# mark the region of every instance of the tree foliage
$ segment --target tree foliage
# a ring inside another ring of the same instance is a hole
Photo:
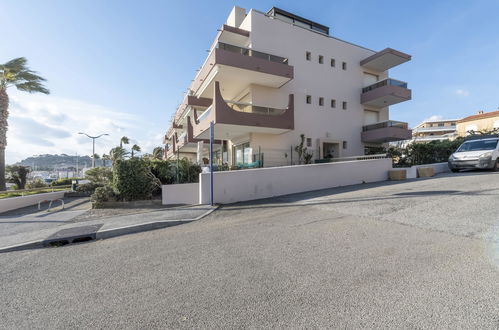
[[[17,189],[25,189],[26,184],[27,180],[27,177],[30,171],[30,168],[26,166],[18,165],[12,165],[6,167],[7,180],[12,183],[16,185]]]
[[[85,179],[89,180],[92,183],[99,185],[107,185],[111,183],[112,181],[113,176],[113,172],[111,168],[107,167],[96,167],[90,169],[85,172]]]
[[[125,160],[118,160],[113,166],[113,174],[112,187],[122,200],[129,201],[145,199],[150,199],[155,188],[159,187],[160,183],[158,179],[152,174],[149,163],[146,159],[138,158],[132,158]]]

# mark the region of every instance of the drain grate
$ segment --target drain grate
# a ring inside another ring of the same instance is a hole
[[[98,224],[94,225],[85,226],[70,228],[61,230],[55,233],[43,241],[43,246],[48,247],[57,247],[66,245],[74,243],[79,243],[91,241],[96,239],[96,235],[97,231],[101,228],[103,224]]]

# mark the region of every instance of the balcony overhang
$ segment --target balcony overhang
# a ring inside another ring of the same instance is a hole
[[[361,94],[361,103],[365,105],[376,107],[385,107],[393,105],[402,102],[410,100],[412,96],[411,90],[400,86],[385,85],[368,91]]]
[[[175,121],[179,122],[185,114],[187,109],[190,107],[197,109],[204,109],[208,107],[212,104],[212,99],[193,96],[194,95],[186,95],[183,100],[182,104],[179,106],[175,115]]]
[[[214,138],[222,140],[232,139],[245,134],[252,133],[281,134],[294,129],[294,96],[289,94],[288,107],[281,114],[273,115],[249,112],[242,112],[233,110],[222,97],[220,89],[220,84],[218,81],[214,83],[214,104],[203,114],[203,118],[194,118],[196,123],[193,129],[194,136],[198,139],[209,139],[209,134],[210,122],[214,122]]]
[[[408,140],[412,138],[412,130],[407,128],[399,127],[380,127],[380,128],[364,131],[361,134],[361,138],[362,142],[367,143],[382,143],[391,142],[395,141]]]
[[[387,48],[370,56],[360,62],[360,65],[364,67],[378,72],[382,72],[406,62],[411,60],[411,55],[406,54],[402,52],[389,48]]]
[[[223,92],[225,97],[230,99],[235,97],[237,93],[251,84],[256,84],[274,88],[278,88],[284,85],[294,77],[294,69],[292,66],[258,57],[241,54],[233,51],[217,48],[215,48],[210,55],[205,64],[191,85],[191,89],[196,97],[211,97],[213,94],[214,82],[219,81],[223,83],[224,88]]]
[[[243,46],[247,46],[249,40],[250,32],[246,30],[238,28],[224,24],[222,27],[218,40],[219,41],[230,44]]]

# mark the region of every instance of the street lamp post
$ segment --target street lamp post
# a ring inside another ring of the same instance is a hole
[[[99,136],[91,136],[85,133],[81,132],[77,133],[79,134],[86,135],[87,137],[92,139],[93,146],[92,161],[92,167],[95,167],[95,140],[103,136],[107,136],[110,135],[106,133],[98,135]]]

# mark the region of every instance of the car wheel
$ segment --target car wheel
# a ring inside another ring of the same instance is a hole
[[[497,171],[499,171],[499,157],[496,161],[492,170],[496,172]]]

